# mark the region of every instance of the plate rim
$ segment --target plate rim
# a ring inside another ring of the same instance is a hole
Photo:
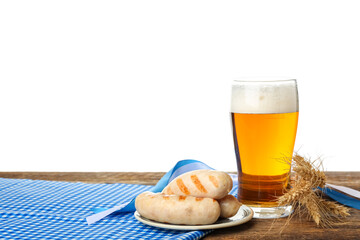
[[[136,219],[144,224],[151,226],[165,229],[180,230],[206,230],[224,228],[240,225],[249,221],[253,218],[254,212],[251,208],[246,205],[242,205],[239,209],[237,213],[238,215],[239,211],[250,211],[250,214],[249,214],[243,218],[229,222],[220,223],[216,223],[203,225],[187,225],[173,224],[163,223],[148,219],[144,217],[137,211],[133,212]]]

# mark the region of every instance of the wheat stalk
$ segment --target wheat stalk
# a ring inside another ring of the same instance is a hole
[[[335,202],[323,199],[321,194],[317,194],[317,187],[325,188],[326,177],[322,169],[322,161],[319,159],[312,161],[297,154],[295,155],[292,162],[294,175],[294,179],[290,184],[290,189],[282,196],[277,199],[280,206],[287,205],[292,205],[294,209],[293,215],[306,216],[313,220],[318,226],[325,227],[330,227],[342,218],[350,215],[348,208]]]

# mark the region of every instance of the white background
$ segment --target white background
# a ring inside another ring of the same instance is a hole
[[[300,115],[296,149],[314,159],[322,155],[326,171],[360,171],[359,142],[359,121],[360,39],[359,30],[360,18],[358,1],[316,1],[312,0],[292,1],[186,1],[148,1],[73,1],[17,1],[0,1],[0,171],[168,171],[178,160],[190,158],[200,160],[220,170],[236,170],[229,116],[231,80],[238,76],[285,76],[297,78],[300,98]]]

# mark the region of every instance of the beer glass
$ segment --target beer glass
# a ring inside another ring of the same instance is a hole
[[[288,187],[290,171],[291,167],[289,163],[291,162],[297,129],[298,117],[298,97],[297,84],[295,79],[270,79],[250,80],[245,79],[241,80],[234,80],[232,85],[231,108],[231,116],[235,151],[238,170],[238,200],[243,203],[251,207],[254,211],[254,217],[259,218],[275,218],[287,216],[291,213],[291,206],[278,206],[276,201],[278,197],[284,194],[284,190]]]

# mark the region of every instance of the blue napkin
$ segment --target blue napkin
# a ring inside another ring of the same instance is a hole
[[[37,239],[66,240],[87,240],[132,239],[147,239],[152,240],[161,239],[176,239],[191,240],[200,239],[212,230],[200,231],[181,231],[157,228],[145,225],[138,221],[132,212],[111,215],[100,221],[90,225],[86,223],[85,218],[94,213],[90,210],[95,206],[106,207],[111,207],[119,203],[129,202],[135,196],[145,191],[149,190],[152,186],[116,183],[114,184],[90,184],[75,182],[67,182],[21,179],[14,179],[0,178],[0,239],[13,240],[33,240]],[[237,191],[234,188],[233,194]]]

